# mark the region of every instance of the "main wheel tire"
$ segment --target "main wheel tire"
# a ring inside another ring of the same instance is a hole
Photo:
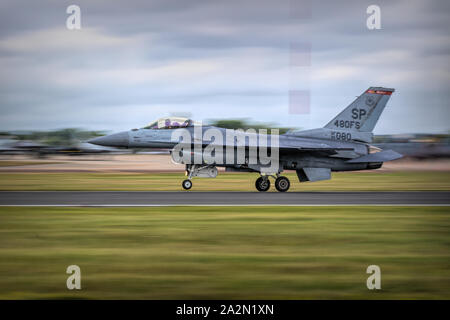
[[[261,192],[264,192],[270,189],[270,182],[268,178],[259,177],[256,181],[255,184],[256,189]]]
[[[192,185],[192,181],[188,179],[184,180],[182,183],[182,187],[186,190],[187,190],[191,189]]]
[[[290,182],[288,178],[283,176],[281,176],[277,178],[275,182],[275,188],[280,192],[285,192],[289,190],[290,186]]]

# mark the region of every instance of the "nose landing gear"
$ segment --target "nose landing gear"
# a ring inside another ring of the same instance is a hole
[[[186,165],[186,174],[188,177],[187,179],[183,180],[182,185],[183,189],[187,190],[191,189],[193,184],[192,183],[191,179],[194,173],[192,169],[196,170],[195,169],[195,164],[194,166]]]
[[[191,189],[192,185],[192,181],[188,179],[184,180],[182,183],[182,187],[186,190],[187,190]]]
[[[190,180],[194,177],[209,178],[214,178],[217,176],[218,172],[217,168],[213,165],[192,165],[188,164],[190,165],[186,165],[186,174],[188,178],[182,182],[182,187],[186,190],[187,190],[191,189],[192,185],[192,180]]]

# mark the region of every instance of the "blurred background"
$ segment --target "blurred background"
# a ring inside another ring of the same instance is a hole
[[[177,115],[225,128],[278,128],[281,134],[291,129],[311,129],[323,126],[370,86],[396,88],[374,131],[374,145],[383,149],[394,149],[405,157],[385,164],[380,170],[334,173],[331,180],[300,184],[294,171],[285,173],[292,180],[291,198],[302,192],[342,193],[379,192],[376,197],[392,196],[409,191],[447,196],[450,190],[450,0],[344,0],[340,1],[286,0],[1,0],[0,9],[0,196],[6,199],[11,191],[46,191],[59,202],[57,191],[180,191],[185,166],[172,163],[168,150],[115,149],[86,144],[91,137],[142,127],[161,117]],[[450,222],[448,205],[399,206],[270,206],[68,207],[0,207],[0,299],[240,299],[450,299]],[[231,200],[236,191],[255,191],[256,173],[221,172],[216,179],[196,179],[194,191],[223,191]],[[82,290],[66,290],[66,267],[77,263],[82,269]],[[382,291],[366,290],[367,265],[382,266]],[[380,28],[368,28],[372,5],[379,6]],[[72,5],[79,6],[79,28],[70,28],[73,15]]]

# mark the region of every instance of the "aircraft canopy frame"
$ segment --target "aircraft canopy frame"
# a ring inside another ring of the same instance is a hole
[[[143,129],[172,129],[190,127],[196,125],[198,125],[198,123],[189,118],[179,117],[163,117],[149,123],[149,124],[142,128]]]

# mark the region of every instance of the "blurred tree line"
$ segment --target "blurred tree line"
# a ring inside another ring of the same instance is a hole
[[[80,129],[74,128],[67,128],[63,129],[50,131],[23,131],[1,132],[0,136],[7,136],[12,137],[17,140],[23,141],[28,140],[43,143],[47,145],[54,146],[65,146],[72,145],[81,141],[85,141],[92,138],[105,135],[105,131],[88,131]]]

